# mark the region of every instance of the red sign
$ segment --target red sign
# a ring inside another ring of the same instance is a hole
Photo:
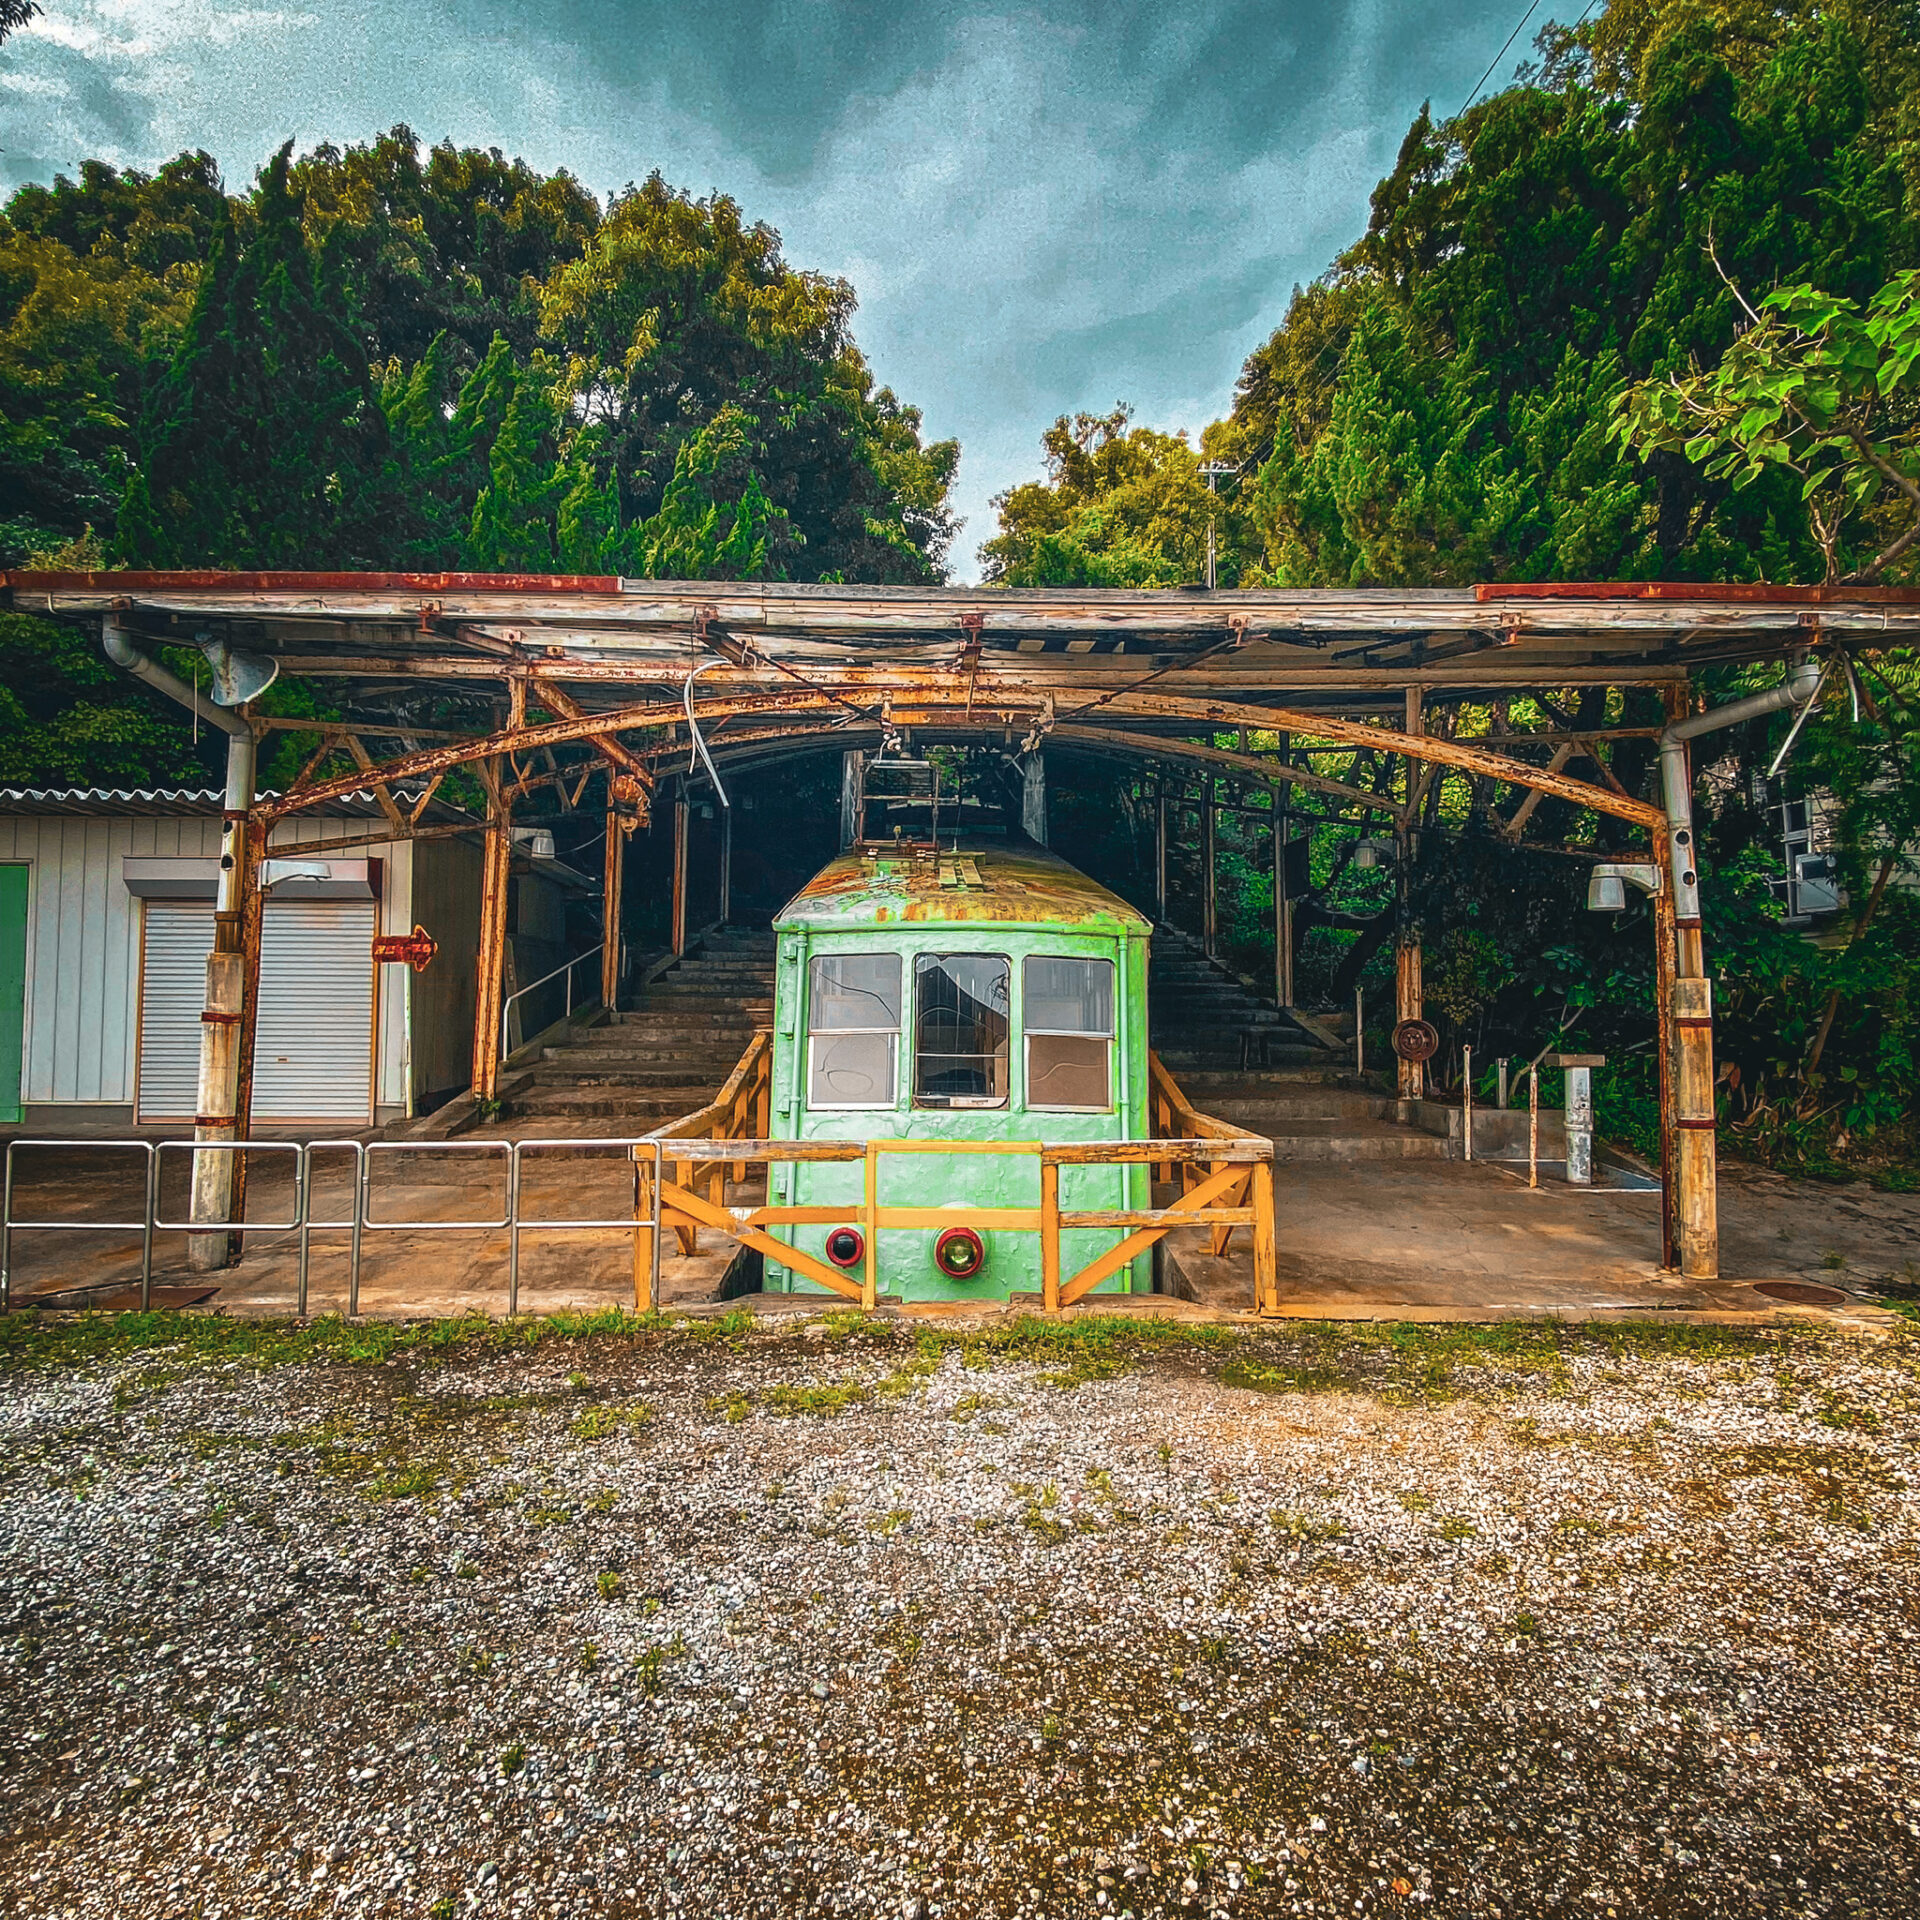
[[[416,925],[411,935],[377,936],[372,942],[372,957],[376,963],[402,963],[410,965],[416,973],[424,972],[438,951],[437,944],[423,927]]]

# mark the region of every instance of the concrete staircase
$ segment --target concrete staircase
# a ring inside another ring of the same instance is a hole
[[[1259,997],[1218,961],[1208,958],[1201,943],[1172,927],[1159,925],[1152,933],[1148,984],[1149,1029],[1154,1049],[1177,1080],[1190,1072],[1240,1069],[1249,1038],[1257,1049],[1257,1056],[1273,1068],[1306,1068],[1339,1064],[1273,1002]]]
[[[610,1134],[642,1133],[701,1107],[717,1094],[751,1039],[754,1028],[771,1022],[775,950],[772,932],[725,928],[705,937],[694,950],[643,989],[634,1007],[545,1048],[528,1084],[510,1098],[505,1113],[523,1132],[528,1121],[562,1128],[576,1121]]]
[[[1279,1162],[1448,1158],[1446,1139],[1397,1123],[1393,1098],[1354,1079],[1349,1052],[1325,1048],[1275,1004],[1262,999],[1182,931],[1162,926],[1153,931],[1149,981],[1149,1023],[1154,1049],[1196,1108],[1273,1139]]]
[[[1334,1069],[1293,1069],[1263,1072],[1197,1071],[1175,1077],[1197,1109],[1273,1139],[1276,1162],[1447,1159],[1453,1150],[1447,1137],[1398,1123],[1394,1098]]]

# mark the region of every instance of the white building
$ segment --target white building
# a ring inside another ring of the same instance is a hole
[[[77,1125],[192,1126],[207,956],[211,947],[223,797],[215,790],[0,789],[0,1120],[50,1132]],[[369,841],[384,817],[369,793],[282,822],[270,858],[320,870],[274,876],[264,904],[253,1110],[256,1125],[352,1130],[428,1111],[468,1086],[482,861],[479,831],[405,842]],[[568,941],[567,902],[592,890],[580,875],[552,860],[515,855],[508,987],[542,977],[592,940]],[[372,959],[376,934],[407,935],[423,926],[440,948],[424,972]],[[531,1033],[559,1011],[531,998],[514,1031]],[[466,815],[433,802],[421,824],[457,825]]]

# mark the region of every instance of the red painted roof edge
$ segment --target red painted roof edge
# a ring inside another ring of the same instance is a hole
[[[202,570],[73,572],[12,570],[0,574],[0,580],[9,589],[46,590],[149,590],[213,588],[240,591],[301,591],[344,590],[424,592],[511,592],[574,595],[619,593],[619,576],[460,573],[352,572],[240,572]]]
[[[1477,585],[1474,590],[1477,600],[1528,599],[1649,600],[1671,602],[1722,602],[1819,606],[1830,604],[1920,604],[1920,588],[1802,586],[1752,583],[1642,582],[1516,582]]]

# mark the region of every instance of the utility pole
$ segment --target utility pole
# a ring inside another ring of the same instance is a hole
[[[1216,583],[1216,528],[1214,516],[1210,508],[1207,535],[1205,584],[1208,591],[1214,591]],[[1210,497],[1216,494],[1216,480],[1218,476],[1238,472],[1238,465],[1217,461],[1206,461],[1199,470],[1206,479]]]

